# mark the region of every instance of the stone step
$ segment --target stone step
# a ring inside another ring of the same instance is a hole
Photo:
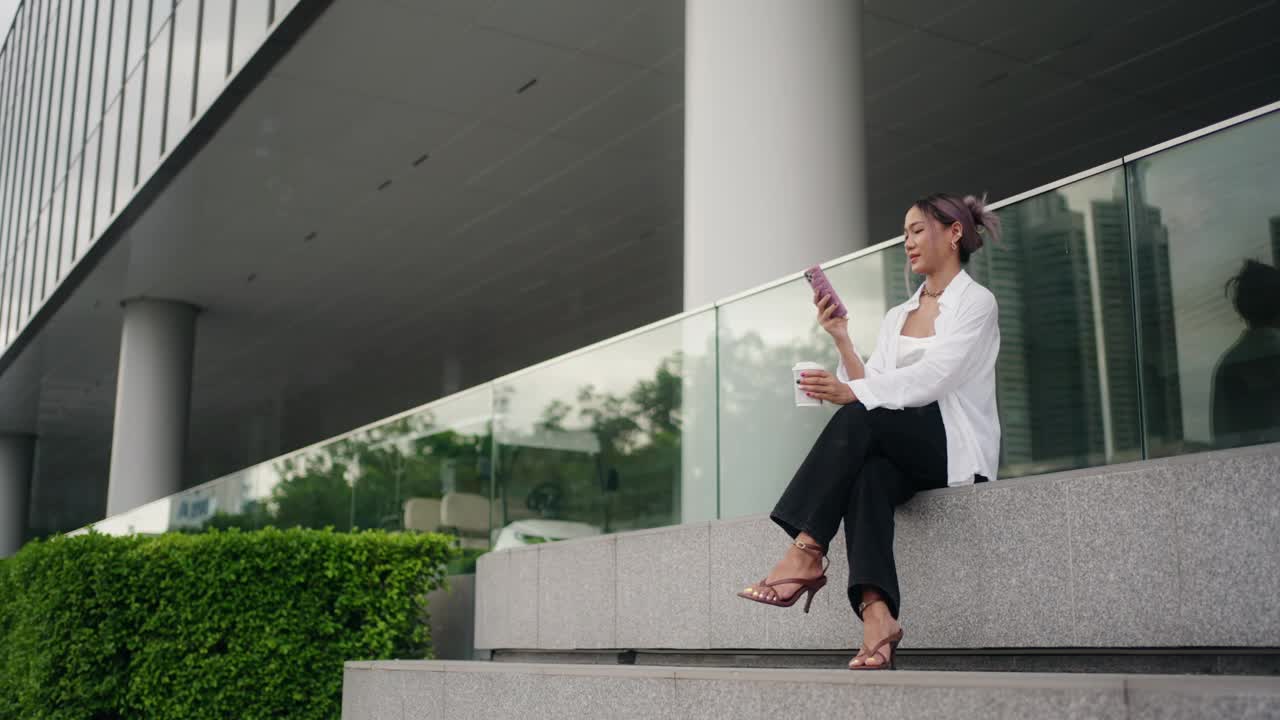
[[[1191,719],[1280,717],[1280,679],[1268,677],[1217,677],[1154,675],[909,671],[856,672],[837,670],[722,669],[677,667],[430,661],[346,662],[344,676],[342,720],[564,720],[730,718],[868,717],[883,720],[934,718],[1094,718],[1121,720],[1146,718]]]

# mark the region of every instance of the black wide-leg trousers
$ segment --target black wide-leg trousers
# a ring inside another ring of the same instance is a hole
[[[879,589],[895,618],[899,615],[900,593],[893,551],[894,508],[910,499],[918,491],[947,486],[946,435],[937,403],[903,410],[867,409],[859,402],[841,407],[827,424],[770,515],[793,538],[806,531],[826,550],[843,519],[849,569],[848,598],[856,613],[864,588]]]

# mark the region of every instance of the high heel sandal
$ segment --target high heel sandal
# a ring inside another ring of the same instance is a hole
[[[736,594],[740,597],[764,604],[779,607],[791,607],[797,602],[802,594],[807,596],[803,609],[808,614],[814,594],[827,584],[826,570],[829,562],[822,548],[795,540],[792,544],[804,551],[817,554],[823,559],[823,571],[820,576],[813,578],[787,578],[768,582],[766,578]],[[798,589],[785,598],[781,597],[771,588],[790,584],[801,585]]]
[[[904,634],[903,628],[899,627],[897,631],[879,641],[869,650],[864,646],[849,664],[849,670],[893,670],[896,659],[896,650]],[[861,605],[859,609],[860,615],[866,607],[877,602],[886,602],[882,599],[876,599]],[[866,660],[873,656],[878,657],[881,662],[874,666],[867,664]],[[885,644],[889,645],[890,655],[886,658],[880,650]],[[857,666],[852,665],[852,662],[862,658],[862,664]]]

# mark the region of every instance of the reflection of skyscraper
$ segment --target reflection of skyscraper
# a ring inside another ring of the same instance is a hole
[[[1270,235],[1272,254],[1272,262],[1273,266],[1280,267],[1280,216],[1275,216],[1270,219]]]
[[[1147,204],[1141,168],[1135,168],[1126,174],[1129,182],[1128,197],[1133,232],[1132,243],[1137,281],[1138,315],[1140,326],[1143,403],[1147,438],[1153,455],[1167,454],[1160,447],[1183,442],[1181,396],[1168,228],[1163,224],[1161,210]]]

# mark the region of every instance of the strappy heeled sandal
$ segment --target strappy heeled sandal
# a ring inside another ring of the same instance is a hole
[[[768,582],[766,578],[736,594],[740,597],[757,602],[778,607],[790,607],[798,601],[801,595],[807,595],[803,611],[808,614],[814,594],[827,584],[826,570],[829,562],[822,548],[795,540],[792,544],[804,551],[817,554],[823,559],[823,571],[820,576],[813,578],[787,578]],[[779,596],[773,587],[791,584],[800,585],[798,589],[785,598]]]
[[[896,657],[896,650],[904,634],[903,628],[899,627],[897,631],[879,641],[869,650],[864,646],[850,662],[848,666],[850,670],[893,670]],[[863,613],[866,607],[877,602],[886,602],[882,599],[877,599],[866,603],[862,603],[859,608],[859,614]],[[874,666],[867,664],[867,659],[873,656],[880,658],[880,663]],[[890,654],[887,658],[880,650],[887,644],[890,649]],[[851,663],[859,659],[863,660],[861,665],[855,666]]]

